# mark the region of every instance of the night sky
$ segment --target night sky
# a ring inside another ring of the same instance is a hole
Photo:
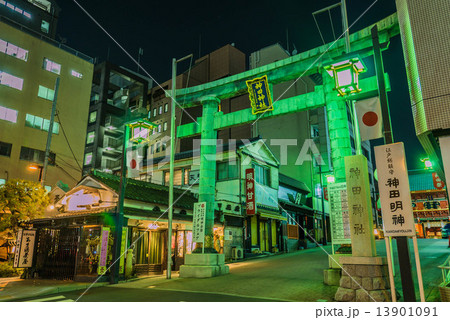
[[[140,64],[158,82],[164,82],[171,77],[171,60],[193,53],[195,59],[229,43],[235,43],[236,47],[247,55],[247,65],[249,53],[278,42],[286,49],[288,37],[290,52],[295,47],[302,52],[321,45],[322,41],[311,13],[315,11],[338,2],[338,0],[310,0],[284,1],[280,0],[202,1],[96,0],[77,0],[136,60],[139,47],[145,50]],[[405,145],[409,169],[423,168],[420,158],[426,155],[415,135],[400,36],[391,40],[390,48],[383,53],[385,70],[390,75],[392,90],[389,94],[389,101],[395,142],[403,141]],[[68,45],[101,61],[106,60],[109,50],[109,61],[137,71],[137,67],[133,62],[72,0],[58,1],[62,10],[60,15],[57,40],[65,39]],[[366,14],[349,31],[355,32],[393,13],[396,9],[394,0],[378,0]],[[347,0],[349,26],[375,1],[369,0]],[[327,14],[321,14],[317,19],[326,43],[334,40],[330,21]],[[334,9],[332,15],[336,37],[341,36],[340,9]],[[373,141],[373,145],[382,144],[382,139]],[[181,69],[186,69],[188,65],[179,64]],[[368,62],[368,67],[374,66]]]

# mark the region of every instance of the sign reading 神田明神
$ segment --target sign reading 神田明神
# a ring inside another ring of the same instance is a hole
[[[378,146],[374,148],[377,168],[381,207],[384,225],[384,232],[385,236],[414,236],[416,235],[408,175],[405,157],[404,146],[402,142],[391,144]]]

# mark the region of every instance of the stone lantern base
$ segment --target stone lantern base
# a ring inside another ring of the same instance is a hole
[[[230,273],[229,272],[229,267],[225,263],[225,258],[224,254],[210,253],[194,253],[192,254],[187,254],[185,257],[185,264],[180,266],[180,270],[179,275],[182,278],[206,278],[218,276]]]
[[[340,280],[340,286],[335,296],[335,300],[341,302],[374,302],[386,302],[391,301],[390,284],[386,257],[340,257],[340,263],[342,266],[342,276]]]

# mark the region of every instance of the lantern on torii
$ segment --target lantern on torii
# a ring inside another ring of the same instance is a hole
[[[362,60],[357,56],[353,56],[352,58],[348,58],[344,60],[334,63],[325,67],[325,69],[328,73],[335,81],[335,90],[337,90],[339,96],[344,96],[349,95],[360,92],[361,90],[359,87],[359,74],[367,71],[367,70]]]

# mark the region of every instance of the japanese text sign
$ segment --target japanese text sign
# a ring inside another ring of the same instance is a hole
[[[378,173],[378,181],[382,214],[384,226],[384,232],[385,236],[416,236],[408,175],[406,164],[404,148],[403,143],[393,143],[395,144],[384,145],[375,147],[375,156]]]
[[[26,268],[32,267],[33,261],[34,250],[36,234],[36,230],[25,230],[21,229],[18,233],[16,246],[15,251],[14,263],[13,267]]]
[[[270,93],[267,76],[265,74],[264,76],[247,81],[246,82],[248,88],[249,96],[252,108],[252,114],[263,113],[267,111],[272,111],[273,109],[272,99]]]
[[[122,229],[121,246],[120,258],[119,265],[119,274],[120,274],[124,273],[125,257],[125,253],[127,246],[127,239],[128,229],[127,227],[123,227]]]
[[[376,256],[376,250],[373,232],[373,227],[372,208],[370,194],[370,189],[367,159],[362,155],[356,155],[352,156],[348,156],[344,158],[346,175],[348,207],[349,212],[350,228],[352,247],[352,255],[359,257],[371,257]]]
[[[106,268],[108,252],[108,244],[110,228],[108,227],[102,227],[101,231],[100,254],[98,270],[98,275],[102,275],[106,272],[107,268]]]
[[[17,268],[19,264],[20,252],[21,241],[22,237],[23,229],[19,229],[18,232],[16,240],[15,252],[13,266],[15,268]]]
[[[196,243],[204,243],[205,230],[206,208],[206,202],[199,202],[194,204],[193,223],[193,239],[192,241]]]
[[[255,190],[255,182],[254,184],[255,173],[253,168],[249,168],[245,170],[245,179],[246,201],[246,211],[247,215],[254,215],[256,212]]]
[[[350,222],[349,217],[348,202],[347,195],[346,182],[340,183],[332,183],[328,185],[328,192],[330,204],[330,212],[331,232],[332,240],[333,244],[350,244],[351,242]]]

